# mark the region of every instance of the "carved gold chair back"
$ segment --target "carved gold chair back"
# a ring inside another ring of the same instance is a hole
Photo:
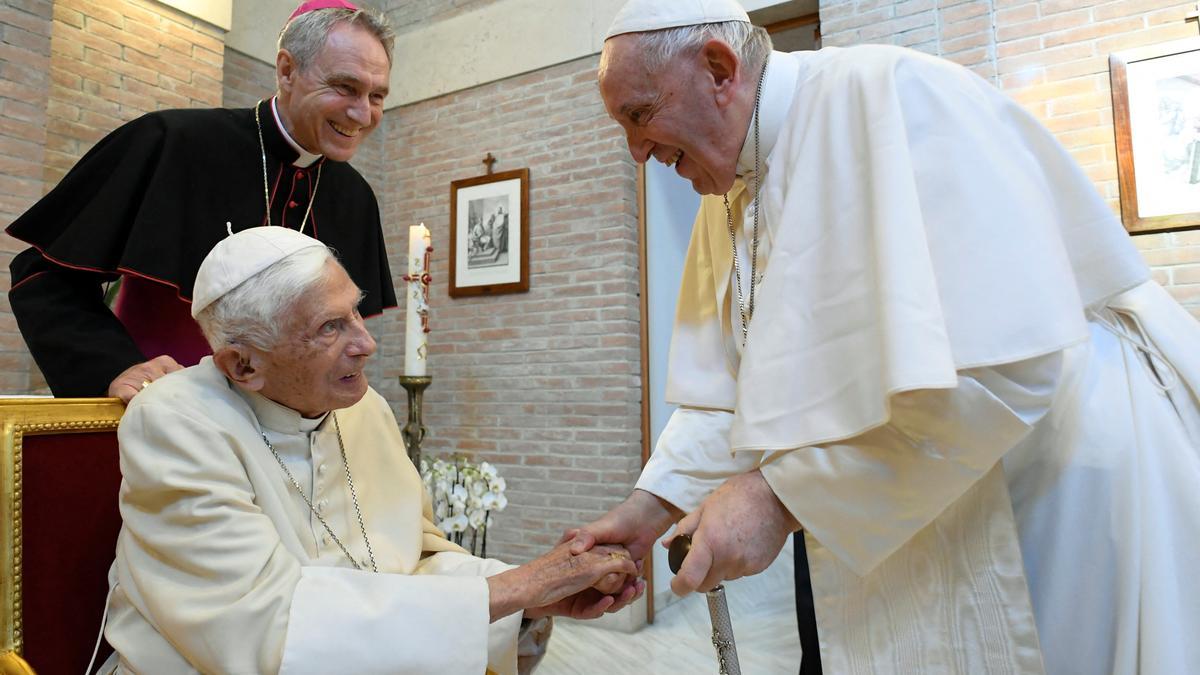
[[[13,399],[0,399],[0,675],[32,673],[31,663],[41,675],[82,671],[90,659],[104,607],[107,590],[107,576],[121,522],[118,507],[120,476],[116,429],[125,407],[116,399]]]

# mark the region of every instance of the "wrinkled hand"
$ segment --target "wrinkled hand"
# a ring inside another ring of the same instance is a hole
[[[169,373],[183,368],[169,355],[161,355],[146,362],[135,364],[117,376],[109,386],[107,396],[119,398],[126,404],[143,389],[145,385]]]
[[[584,620],[596,618],[606,613],[612,613],[622,609],[638,599],[645,592],[646,582],[642,579],[637,577],[621,575],[621,586],[610,593],[606,593],[594,587],[582,591],[550,605],[526,610],[525,617],[530,619],[548,615],[561,616]]]
[[[593,588],[610,574],[623,575],[621,593],[631,595],[628,580],[637,577],[639,570],[624,550],[617,547],[598,547],[580,554],[572,554],[569,544],[564,543],[557,546],[548,553],[522,566],[488,578],[490,595],[491,617],[493,621],[519,610],[555,606],[560,610],[584,613],[595,611],[602,613],[620,599],[601,593]],[[573,596],[580,596],[561,607],[555,605]],[[531,618],[550,612],[534,613]],[[595,593],[580,593],[589,589]]]
[[[755,470],[729,479],[716,490],[694,511],[679,522],[674,536],[690,534],[692,538],[691,550],[671,583],[672,591],[681,596],[697,590],[708,591],[724,581],[761,572],[776,558],[792,532],[801,528],[779,500],[759,471]],[[669,546],[670,540],[665,540],[663,546]]]
[[[624,589],[628,575],[621,573],[610,573],[601,579],[592,586],[593,589],[608,595],[620,593]],[[603,549],[609,551],[608,555],[624,557],[628,559],[632,559],[628,551],[623,548],[617,547],[603,547]],[[641,565],[637,564],[638,573],[641,574]]]
[[[636,562],[642,560],[653,544],[672,524],[682,516],[682,512],[669,503],[646,491],[635,489],[627,499],[597,520],[581,528],[566,530],[559,544],[570,541],[572,552],[578,554],[588,551],[597,544],[615,544],[625,547]]]

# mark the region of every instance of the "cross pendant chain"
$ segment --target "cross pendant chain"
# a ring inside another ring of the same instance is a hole
[[[755,289],[758,275],[757,267],[759,236],[759,196],[761,184],[760,129],[759,123],[763,83],[767,64],[765,61],[760,72],[753,111],[753,127],[755,159],[754,174],[754,187],[751,205],[753,217],[753,230],[750,246],[750,267],[748,300],[743,296],[741,272],[732,209],[727,193],[724,197],[724,204],[727,220],[727,228],[731,244],[736,298],[742,323],[742,347],[745,348],[748,337],[748,329],[755,310]]]

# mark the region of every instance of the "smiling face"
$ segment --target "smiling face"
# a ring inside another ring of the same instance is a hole
[[[388,88],[390,64],[384,45],[364,27],[341,22],[331,29],[324,45],[305,69],[298,69],[292,55],[285,49],[280,50],[277,58],[278,100],[280,116],[288,132],[299,145],[310,152],[324,155],[335,161],[348,161],[354,154],[363,138],[379,125]]]
[[[375,351],[376,343],[367,330],[357,308],[362,294],[339,264],[328,260],[323,281],[315,285],[301,298],[287,315],[289,323],[283,341],[270,351],[254,350],[252,361],[262,387],[258,390],[263,396],[297,411],[306,417],[315,417],[329,411],[347,407],[359,401],[367,391],[367,379],[363,370],[368,359]]]
[[[605,42],[601,65],[600,92],[608,113],[625,131],[627,144],[634,161],[641,163],[653,158],[675,169],[680,176],[691,181],[695,192],[702,194],[723,194],[731,188],[736,174],[736,164],[749,120],[737,58],[725,43],[712,39],[695,54],[678,56],[655,73],[648,72],[639,57],[640,46],[637,34],[625,34],[614,37]]]

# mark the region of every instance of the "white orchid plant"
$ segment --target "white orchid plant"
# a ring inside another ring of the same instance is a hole
[[[505,479],[499,476],[495,467],[485,461],[476,465],[465,457],[457,456],[449,460],[434,458],[432,464],[422,457],[420,464],[420,472],[424,486],[431,496],[436,524],[450,540],[469,550],[472,554],[486,557],[486,534],[493,524],[492,512],[505,510],[507,504]]]

